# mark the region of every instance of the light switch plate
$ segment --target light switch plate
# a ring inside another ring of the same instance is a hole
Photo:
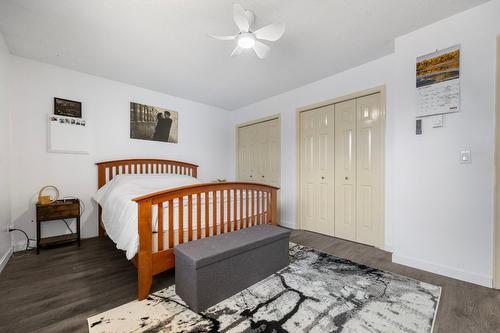
[[[438,115],[431,118],[432,120],[432,127],[435,128],[440,128],[444,126],[444,116],[442,115]]]
[[[461,151],[460,158],[460,163],[465,164],[467,164],[472,162],[471,157],[471,151],[469,150],[463,150],[465,151]]]

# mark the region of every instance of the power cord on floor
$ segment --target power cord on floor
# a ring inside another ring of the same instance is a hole
[[[22,233],[23,233],[26,238],[26,246],[25,251],[35,250],[37,248],[30,246],[30,241],[36,241],[36,239],[30,239],[25,231],[17,228],[9,228],[9,232],[18,231]]]

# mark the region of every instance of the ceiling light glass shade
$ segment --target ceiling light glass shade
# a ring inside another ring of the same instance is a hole
[[[238,39],[238,46],[245,49],[249,49],[254,47],[255,43],[255,39],[253,35],[249,33],[244,33],[246,34],[241,34],[239,38]]]

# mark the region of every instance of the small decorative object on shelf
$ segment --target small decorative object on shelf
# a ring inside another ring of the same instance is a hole
[[[71,242],[77,242],[78,246],[80,246],[80,201],[77,199],[69,199],[65,200],[57,200],[47,204],[36,203],[37,243],[37,255],[41,247]],[[41,238],[41,222],[59,220],[72,219],[76,219],[77,231],[70,234],[65,234],[57,236]]]
[[[216,182],[221,183],[227,182],[227,180],[225,179],[216,179]]]
[[[39,192],[38,199],[38,204],[44,205],[53,203],[54,202],[59,198],[59,191],[55,186],[49,185],[48,186],[44,186]],[[43,195],[50,190],[54,191],[54,196],[52,197],[49,195]]]

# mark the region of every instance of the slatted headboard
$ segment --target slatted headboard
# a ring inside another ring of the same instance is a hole
[[[178,161],[158,159],[126,159],[124,160],[116,160],[96,163],[98,170],[98,188],[101,188],[115,176],[121,174],[172,174],[189,175],[196,178],[197,176],[197,170],[198,166],[194,164]]]

